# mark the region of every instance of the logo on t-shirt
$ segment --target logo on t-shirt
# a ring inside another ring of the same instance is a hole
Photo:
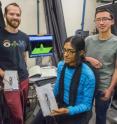
[[[3,43],[4,47],[10,47],[10,41],[8,40],[4,40]]]
[[[14,47],[14,48],[19,45],[16,41],[11,42],[8,40],[4,40],[3,43],[4,47]]]
[[[15,48],[15,47],[19,45],[16,41],[13,41],[11,44],[11,46]]]

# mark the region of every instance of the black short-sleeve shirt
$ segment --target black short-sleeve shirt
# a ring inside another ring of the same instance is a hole
[[[28,79],[28,73],[26,63],[24,59],[23,53],[29,49],[29,39],[27,35],[19,30],[17,33],[11,33],[7,31],[4,29],[0,29],[0,68],[2,68],[4,70],[17,70],[18,72],[20,82],[21,81],[26,79],[27,77]]]

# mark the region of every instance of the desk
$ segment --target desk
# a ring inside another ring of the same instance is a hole
[[[55,66],[49,67],[51,66],[42,67],[38,67],[37,65],[35,66],[34,66],[30,69],[28,69],[32,71],[29,71],[29,73],[37,71],[36,72],[37,74],[40,73],[40,75],[35,75],[29,78],[30,85],[31,84],[43,84],[41,85],[45,84],[50,83],[48,82],[53,83],[54,83],[55,80],[57,76],[57,70],[56,72],[57,68]],[[39,70],[36,70],[36,68],[39,68]],[[45,83],[44,82],[45,80]]]

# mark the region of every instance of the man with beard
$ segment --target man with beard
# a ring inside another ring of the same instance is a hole
[[[18,4],[14,3],[11,3],[5,7],[5,11],[4,15],[6,19],[6,25],[4,29],[0,29],[0,79],[2,82],[6,70],[15,70],[18,72],[19,82],[19,90],[11,91],[4,91],[5,98],[9,109],[10,110],[11,124],[22,124],[24,123],[24,119],[23,118],[26,102],[26,100],[28,92],[28,86],[29,82],[28,77],[28,73],[26,65],[26,52],[28,49],[28,40],[29,40],[27,35],[18,29],[19,26],[21,21],[21,9]],[[3,121],[2,123],[4,123]],[[8,123],[10,124],[10,122]]]

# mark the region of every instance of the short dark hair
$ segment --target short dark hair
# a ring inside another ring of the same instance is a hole
[[[18,4],[14,2],[15,3],[12,3],[8,4],[5,8],[5,15],[6,15],[8,11],[8,7],[11,6],[15,6],[19,8],[20,12],[21,15],[21,8]]]
[[[110,15],[111,19],[114,19],[114,15],[113,15],[112,11],[108,10],[110,9],[104,8],[98,8],[97,10],[96,8],[95,18],[97,14],[103,12],[108,12]]]

